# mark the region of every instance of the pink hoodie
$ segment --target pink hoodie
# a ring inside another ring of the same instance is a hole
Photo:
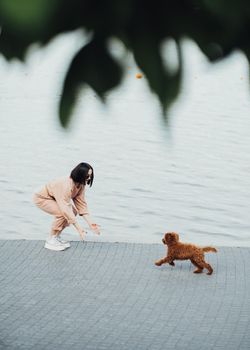
[[[50,182],[45,186],[38,192],[36,192],[36,195],[41,198],[47,200],[55,200],[57,203],[60,210],[62,214],[68,222],[68,224],[74,224],[76,221],[75,215],[73,211],[73,203],[76,208],[79,215],[83,215],[88,214],[88,209],[87,204],[85,200],[85,186],[80,184],[77,187],[73,180],[69,177],[63,177]]]

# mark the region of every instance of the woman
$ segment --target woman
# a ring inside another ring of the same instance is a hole
[[[85,232],[76,220],[76,215],[78,214],[83,217],[89,226],[96,234],[100,234],[99,228],[97,224],[93,223],[88,211],[87,204],[85,200],[85,189],[86,185],[92,186],[94,175],[93,167],[87,163],[80,163],[72,170],[70,176],[57,179],[50,182],[39,191],[34,194],[34,203],[41,209],[54,216],[50,237],[46,241],[44,247],[51,250],[60,251],[70,247],[70,242],[62,240],[60,235],[63,229],[71,224],[73,224],[79,234],[81,239],[84,240]]]

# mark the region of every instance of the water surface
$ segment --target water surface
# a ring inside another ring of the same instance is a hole
[[[65,70],[65,63],[70,62],[70,51],[78,45],[77,35],[70,35],[56,40],[45,49],[29,53],[26,66],[14,61],[10,66],[0,56],[0,135],[0,154],[1,226],[0,239],[44,239],[48,235],[52,218],[34,207],[31,199],[33,190],[51,179],[68,174],[75,165],[82,161],[90,162],[95,168],[95,181],[93,187],[87,190],[87,198],[92,215],[102,227],[102,235],[99,239],[89,232],[87,240],[135,242],[160,242],[163,232],[173,230],[180,233],[182,240],[204,244],[232,246],[250,246],[249,198],[250,194],[250,115],[250,96],[249,92],[247,62],[240,53],[236,53],[226,61],[211,66],[191,42],[184,42],[186,71],[180,99],[170,109],[168,127],[164,126],[158,101],[150,92],[144,79],[136,79],[135,74],[139,71],[129,55],[125,64],[126,72],[122,86],[117,90],[109,94],[106,107],[101,103],[91,89],[84,89],[79,99],[70,128],[64,132],[57,120],[57,106],[61,91],[62,74]],[[65,229],[65,237],[78,241],[77,232],[72,227]],[[115,55],[121,50],[114,48]]]

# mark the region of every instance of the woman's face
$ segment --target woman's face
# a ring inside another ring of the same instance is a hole
[[[86,183],[89,183],[87,182],[91,180],[92,170],[92,169],[89,169],[88,172],[88,177],[86,179]]]

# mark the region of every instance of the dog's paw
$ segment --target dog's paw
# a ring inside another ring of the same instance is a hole
[[[163,264],[159,261],[156,261],[155,264],[157,266],[161,266]]]
[[[175,263],[173,261],[169,263],[169,265],[174,266],[175,266]]]
[[[198,274],[203,272],[203,269],[196,269],[198,270],[195,270],[192,272]]]

